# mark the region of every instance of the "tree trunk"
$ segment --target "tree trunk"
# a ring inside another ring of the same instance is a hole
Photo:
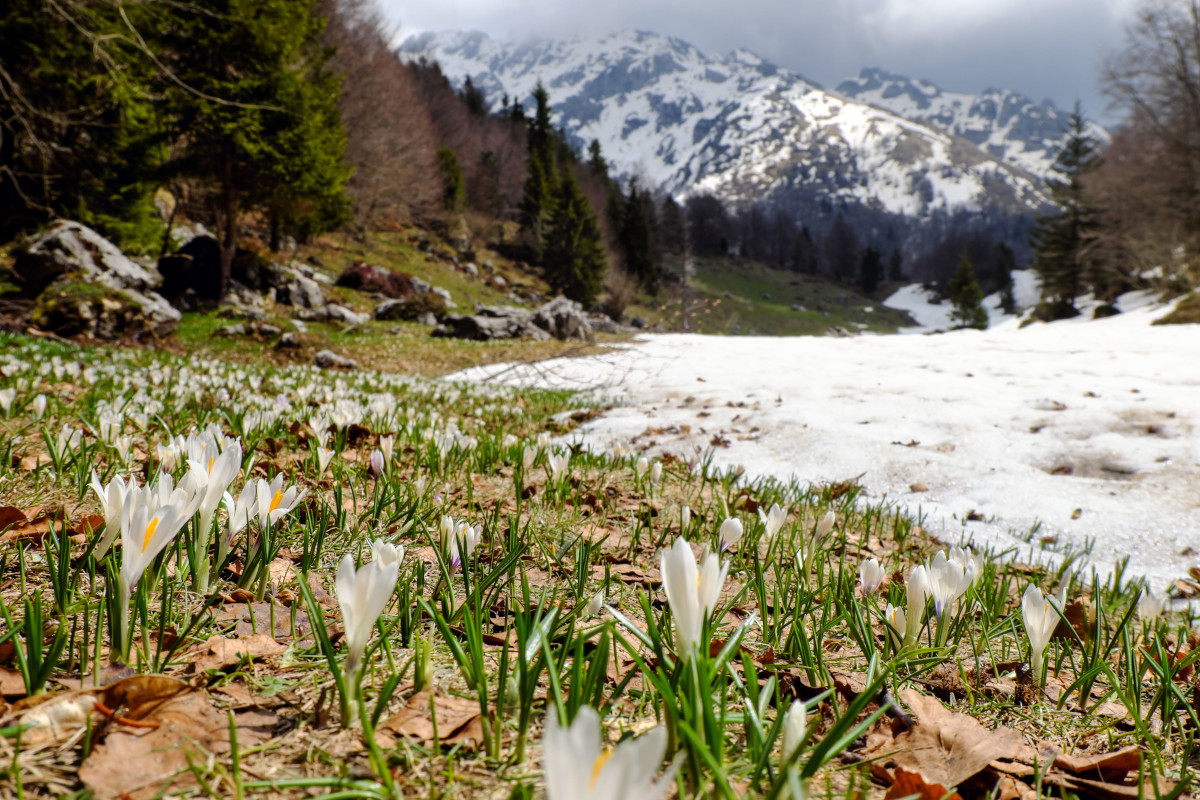
[[[234,143],[228,139],[224,143],[223,166],[223,194],[224,203],[223,216],[224,228],[220,254],[220,274],[218,302],[223,299],[228,289],[231,278],[232,264],[236,250],[236,197],[234,185]]]

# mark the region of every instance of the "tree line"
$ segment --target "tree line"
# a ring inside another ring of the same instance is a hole
[[[204,4],[107,0],[11,0],[0,15],[0,241],[7,241],[56,217],[72,217],[96,227],[131,252],[154,255],[166,251],[161,190],[169,191],[172,211],[213,226],[221,246],[221,287],[225,287],[240,238],[252,230],[273,251],[289,236],[301,241],[341,227],[356,232],[416,224],[446,231],[464,225],[544,270],[552,287],[591,306],[608,276],[623,276],[635,287],[657,285],[658,268],[640,212],[648,196],[635,186],[625,192],[609,178],[597,145],[587,162],[550,123],[548,97],[542,89],[529,117],[519,101],[506,99],[496,108],[469,82],[457,92],[435,64],[405,62],[390,48],[390,31],[371,0],[213,0]]]

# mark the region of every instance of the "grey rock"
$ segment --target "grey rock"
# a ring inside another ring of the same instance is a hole
[[[429,313],[435,316],[444,313],[447,307],[445,300],[441,295],[433,292],[421,292],[404,299],[392,300],[387,300],[377,305],[374,310],[374,318],[378,320],[401,320],[416,321],[423,313]]]
[[[463,272],[468,275],[473,277],[479,275],[479,270],[476,264],[469,262],[463,266]]]
[[[319,284],[315,281],[302,275],[296,274],[293,279],[277,290],[276,301],[282,304],[296,307],[313,309],[322,308],[325,304],[324,296]]]
[[[282,333],[282,335],[276,345],[276,349],[299,349],[303,344],[302,340],[298,334],[290,332]]]
[[[418,315],[416,322],[423,325],[433,327],[438,325],[437,317],[432,312],[426,311]]]
[[[353,370],[358,367],[355,360],[340,356],[331,351],[326,349],[318,352],[314,357],[314,365],[319,368],[324,369],[334,369]]]
[[[588,315],[587,320],[592,330],[596,332],[611,333],[618,333],[621,328],[616,322],[606,315],[601,313],[592,313]]]
[[[181,318],[180,312],[154,290],[162,283],[161,275],[155,270],[141,266],[126,256],[111,242],[92,229],[77,222],[62,220],[27,240],[17,252],[13,270],[14,277],[29,289],[49,291],[58,279],[94,284],[107,290],[111,296],[105,307],[127,303],[132,306],[117,315],[115,307],[109,315],[115,337],[123,332],[121,325],[162,333],[169,332]],[[97,328],[89,322],[88,335],[94,335]],[[91,302],[92,311],[100,307]],[[59,297],[65,289],[60,285]]]
[[[216,331],[216,336],[227,337],[239,337],[247,335],[247,327],[243,324],[237,323],[231,325],[223,326]]]
[[[496,288],[500,290],[507,288],[508,284],[507,280],[503,276],[499,275],[494,275],[492,279],[492,285]]]
[[[474,315],[450,315],[444,318],[441,324],[432,331],[433,336],[476,340],[481,341],[502,339],[523,338],[538,340],[547,340],[551,338],[549,333],[532,323],[526,310],[523,316],[519,314],[504,314],[492,315],[484,313],[478,313]]]
[[[638,316],[634,316],[630,321],[631,326],[636,329],[645,329],[647,326],[647,322],[644,317]]]
[[[533,317],[534,324],[546,331],[554,338],[561,340],[569,340],[573,339],[584,340],[591,336],[591,327],[581,305],[577,302],[559,295],[543,305],[534,312]]]
[[[426,281],[418,277],[414,276],[410,279],[414,289],[418,292],[427,292],[432,291],[433,286]]]
[[[457,304],[453,301],[451,293],[445,288],[436,286],[432,286],[430,290],[435,294],[441,296],[444,300],[447,308],[456,308]]]
[[[329,320],[340,322],[350,325],[359,325],[363,324],[371,319],[371,315],[364,313],[358,313],[346,307],[335,304],[329,304],[324,309]]]
[[[798,303],[794,303],[790,307],[792,311],[797,312],[803,312],[807,310],[802,304]]]
[[[278,327],[271,324],[260,323],[257,327],[256,332],[261,336],[266,336],[273,337],[281,335],[284,332]]]
[[[290,322],[297,332],[302,333],[307,333],[308,331],[307,326],[304,321],[298,319],[294,319]]]
[[[99,284],[118,290],[132,290],[142,292],[158,288],[163,282],[156,270],[145,268],[126,256],[111,242],[89,227],[73,221],[60,220],[29,239],[18,249],[12,273],[23,285],[34,288],[41,288],[68,273],[87,282]]]

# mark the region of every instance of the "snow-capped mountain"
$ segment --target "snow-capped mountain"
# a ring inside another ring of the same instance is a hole
[[[863,213],[919,220],[978,212],[978,218],[1027,214],[1045,206],[1047,199],[1041,177],[993,155],[966,138],[858,100],[825,91],[805,79],[743,50],[721,57],[707,55],[679,39],[643,32],[627,31],[609,35],[511,43],[494,40],[479,32],[424,34],[404,41],[399,48],[409,57],[434,59],[457,86],[469,77],[496,105],[504,94],[529,106],[539,80],[549,92],[555,120],[579,146],[597,138],[618,176],[636,175],[679,196],[708,191],[731,201],[764,201],[802,214],[855,208]]]
[[[988,89],[977,95],[946,91],[926,80],[915,80],[877,68],[864,68],[857,77],[838,83],[837,92],[847,98],[867,103],[969,140],[1006,163],[1042,177],[1049,174],[1059,149],[1065,143],[1070,113],[1057,108],[1049,99],[1038,103],[1018,93],[1000,89]],[[1089,122],[1089,135],[1106,144],[1110,136],[1104,128]]]

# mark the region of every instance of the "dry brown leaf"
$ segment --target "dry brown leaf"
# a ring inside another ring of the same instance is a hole
[[[450,695],[437,694],[434,700],[433,710],[435,714],[438,739],[443,746],[469,742],[478,747],[482,742],[483,736],[479,705],[475,701]],[[430,709],[431,694],[429,689],[425,689],[409,698],[407,705],[379,727],[385,731],[414,738],[427,747],[435,745],[434,722]]]
[[[281,654],[288,648],[265,633],[252,633],[235,639],[227,639],[219,635],[212,636],[203,645],[188,651],[185,655],[189,662],[187,672],[193,674],[202,673],[210,669],[221,670],[240,664],[245,656],[252,659]]]
[[[1122,777],[1127,773],[1137,771],[1141,762],[1141,751],[1136,745],[1131,745],[1111,753],[1077,756],[1061,754],[1054,759],[1054,766],[1076,774],[1092,773],[1084,777],[1106,779],[1114,776]]]
[[[1043,785],[1055,786],[1070,790],[1083,796],[1105,800],[1142,800],[1146,798],[1161,796],[1169,793],[1176,787],[1174,782],[1160,777],[1156,788],[1154,779],[1148,775],[1142,785],[1138,784],[1134,774],[1132,782],[1113,782],[1092,780],[1055,771],[1043,777]]]
[[[897,800],[908,797],[915,796],[920,800],[962,800],[961,796],[956,792],[951,793],[942,785],[927,783],[920,774],[907,771],[902,768],[897,768],[893,775],[893,781],[885,796],[885,800]]]
[[[896,736],[890,747],[895,749],[887,758],[889,762],[906,770],[919,773],[926,783],[952,787],[957,786],[984,770],[995,759],[1019,760],[1028,749],[1017,732],[1003,727],[989,730],[973,717],[945,708],[938,700],[908,688],[900,693],[901,699],[912,709],[918,724]]]
[[[24,697],[26,693],[24,680],[20,672],[7,667],[0,666],[0,696]]]
[[[236,621],[234,632],[241,638],[257,633],[271,632],[276,639],[290,639],[292,634],[291,621],[292,609],[277,603],[264,601],[256,603],[228,603],[222,607],[217,617],[218,622]],[[301,638],[307,635],[311,629],[307,614],[302,610],[296,609],[296,634]],[[272,612],[274,623],[272,630]]]
[[[26,524],[29,521],[24,512],[13,506],[4,506],[0,508],[0,531],[4,531],[11,527],[15,527]]]
[[[193,779],[187,768],[187,753],[226,753],[229,749],[227,716],[215,709],[204,695],[197,691],[174,696],[158,706],[143,721],[158,725],[151,729],[116,726],[94,750],[78,771],[80,780],[94,792],[95,800],[130,797],[139,800],[153,796],[168,786],[174,792],[191,785]],[[261,741],[265,724],[268,736],[275,723],[255,716],[249,719],[244,731],[238,717],[239,743],[243,746]]]

